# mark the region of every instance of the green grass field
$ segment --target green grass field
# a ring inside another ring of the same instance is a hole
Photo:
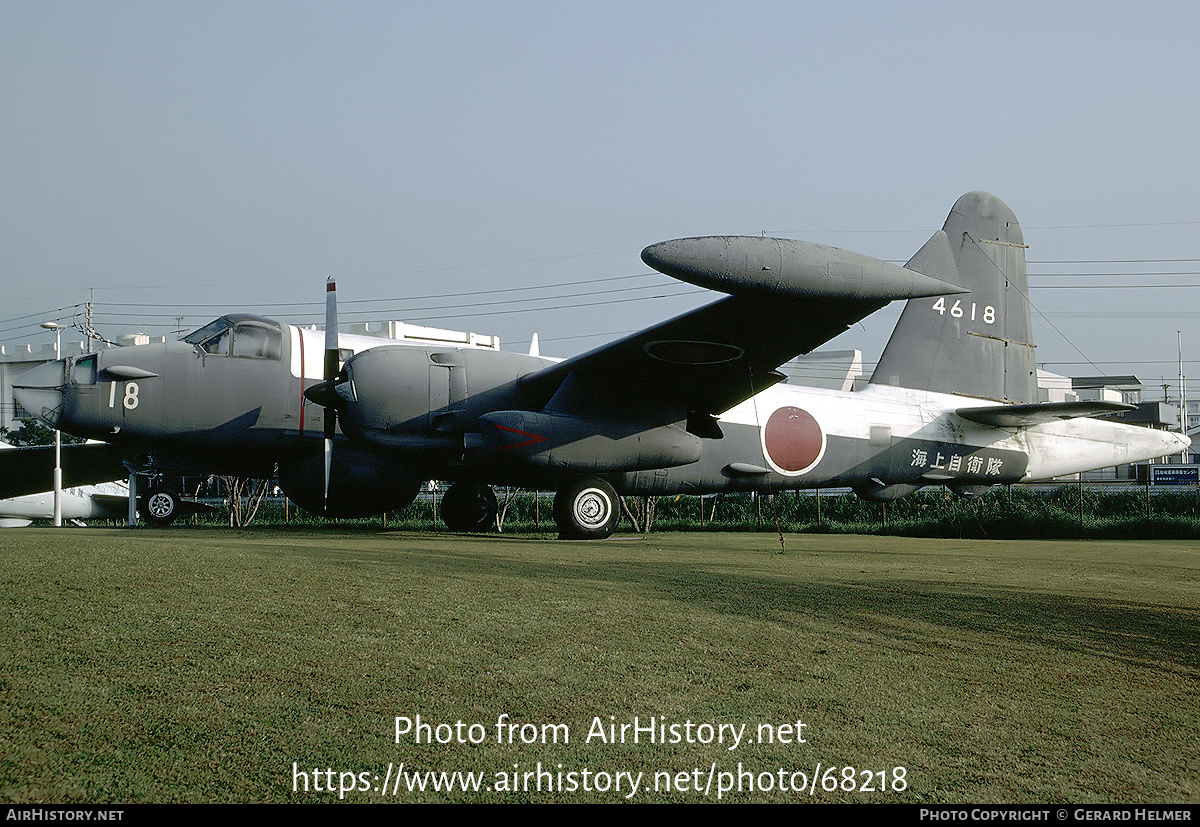
[[[738,534],[663,533],[578,544],[531,536],[456,536],[327,527],[24,530],[0,532],[5,634],[0,639],[0,797],[11,802],[304,802],[345,801],[717,801],[1012,802],[1200,802],[1200,545],[1184,541],[989,541],[811,535]],[[593,726],[631,724],[666,724],[667,743],[600,740]],[[481,790],[408,790],[424,771],[478,772]],[[433,725],[418,744],[410,732],[396,738],[397,716]]]

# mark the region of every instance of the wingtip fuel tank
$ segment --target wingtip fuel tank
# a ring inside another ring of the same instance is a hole
[[[873,301],[889,301],[966,292],[962,287],[894,264],[842,249],[799,240],[752,236],[709,236],[670,240],[651,245],[642,251],[641,258],[646,264],[667,275],[695,285],[735,295],[764,295],[794,298],[838,298]]]

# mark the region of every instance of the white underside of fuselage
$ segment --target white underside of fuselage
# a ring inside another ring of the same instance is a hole
[[[824,440],[834,437],[878,443],[906,439],[951,443],[972,448],[990,448],[1019,452],[1028,455],[1028,464],[1021,481],[1039,480],[1101,468],[1164,457],[1183,451],[1189,443],[1179,434],[1085,417],[1021,427],[991,427],[967,420],[955,414],[956,409],[989,404],[988,400],[873,384],[856,393],[783,384],[774,386],[731,409],[719,418],[724,423],[757,426],[762,434],[773,413],[784,408],[797,408],[809,414],[819,426]],[[789,471],[773,463],[764,443],[764,455],[777,472],[794,477],[822,474],[819,458],[810,468]]]
[[[95,485],[73,487],[62,489],[61,512],[63,520],[76,520],[95,519],[108,516],[111,510],[96,502],[92,494],[103,494],[128,497],[128,488],[124,483],[114,482]],[[0,516],[24,520],[51,519],[53,515],[54,492],[43,492],[35,494],[0,500]]]

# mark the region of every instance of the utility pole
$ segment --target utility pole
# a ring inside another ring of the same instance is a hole
[[[61,433],[57,426],[57,418],[61,413],[61,400],[59,410],[56,414],[54,453],[53,484],[53,525],[60,528],[62,524],[62,477],[61,454]],[[44,329],[53,330],[55,334],[55,361],[61,360],[61,335],[62,325],[55,322],[46,322],[39,325]]]
[[[1181,419],[1180,426],[1180,432],[1186,436],[1188,430],[1188,424],[1186,394],[1186,390],[1182,349],[1181,331],[1177,331],[1179,362],[1180,414]],[[1186,464],[1189,459],[1189,450],[1185,448],[1182,453],[1182,462]]]

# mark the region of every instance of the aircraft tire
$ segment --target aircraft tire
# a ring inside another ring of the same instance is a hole
[[[460,482],[451,485],[442,497],[440,508],[441,519],[452,532],[484,532],[494,529],[498,505],[495,495],[490,486],[476,483]]]
[[[614,488],[603,480],[592,478],[579,479],[556,492],[554,504],[554,517],[559,530],[559,539],[605,539],[615,531],[620,519],[619,499]]]
[[[141,500],[139,510],[143,519],[147,524],[158,527],[164,527],[172,523],[179,513],[179,499],[176,493],[167,488],[155,486],[151,488]]]

